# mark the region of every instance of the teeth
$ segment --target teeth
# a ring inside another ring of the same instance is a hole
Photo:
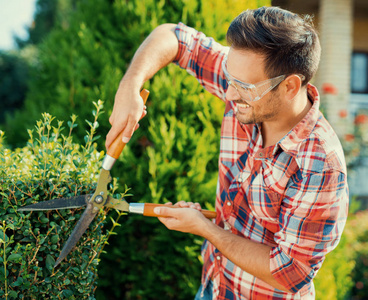
[[[245,109],[250,107],[250,105],[246,104],[237,103],[235,109],[236,114],[239,110],[240,109]]]
[[[250,106],[251,105],[244,104],[240,104],[238,103],[237,105],[242,108],[249,108]]]

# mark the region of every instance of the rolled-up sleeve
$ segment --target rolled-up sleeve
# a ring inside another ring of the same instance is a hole
[[[281,207],[279,221],[279,231],[275,233],[274,238],[278,246],[272,248],[270,255],[270,268],[274,278],[291,292],[296,293],[304,286],[312,281],[321,266],[325,256],[337,246],[346,222],[348,211],[348,191],[346,175],[342,172],[333,170],[300,176],[298,180],[294,180],[287,189]]]
[[[213,38],[208,37],[204,34],[180,22],[176,27],[175,32],[179,42],[179,48],[177,56],[173,62],[178,65],[192,75],[196,77],[200,84],[211,93],[223,100],[225,100],[225,91],[227,88],[227,83],[224,77],[221,66],[223,59],[227,55],[229,48],[215,42]]]

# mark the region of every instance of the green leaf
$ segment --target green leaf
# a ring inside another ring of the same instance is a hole
[[[8,296],[12,298],[16,299],[18,295],[18,292],[14,291],[16,290],[11,290],[10,292],[9,290]]]
[[[49,222],[49,219],[46,217],[41,217],[40,220],[41,223],[45,224]]]
[[[57,235],[53,235],[50,240],[52,244],[56,244],[58,242],[59,238],[59,236]]]
[[[12,230],[14,230],[14,228],[15,228],[13,223],[11,223],[7,225],[8,228]],[[16,221],[16,220],[15,219],[15,221]]]
[[[73,293],[74,294],[72,290],[67,289],[62,291],[62,295],[67,298],[71,297],[72,295],[73,297]]]
[[[90,121],[86,120],[84,121],[91,127],[93,127],[93,125]]]
[[[52,281],[53,280],[49,277],[46,277],[44,281],[46,282],[44,283],[51,283]]]
[[[12,261],[19,260],[23,257],[19,254],[16,253],[12,254],[7,258],[8,261]]]
[[[17,286],[21,286],[22,285],[24,281],[22,277],[18,277],[16,281],[12,283],[12,286],[16,287]]]
[[[55,264],[55,259],[53,258],[54,257],[48,254],[46,257],[46,267],[48,270],[52,270]]]

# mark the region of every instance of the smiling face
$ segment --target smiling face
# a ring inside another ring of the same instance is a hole
[[[275,120],[281,114],[283,103],[279,90],[275,90],[271,91],[265,95],[259,100],[254,102],[248,102],[245,100],[240,98],[239,94],[234,86],[229,85],[226,95],[226,100],[236,103],[235,108],[238,121],[245,124],[252,124]],[[264,72],[264,57],[261,55],[255,52],[247,50],[239,50],[231,48],[228,55],[227,62],[227,71],[236,79],[250,84],[254,84],[269,79]]]

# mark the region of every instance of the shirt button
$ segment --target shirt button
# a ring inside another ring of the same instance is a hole
[[[263,153],[261,151],[259,154],[259,157],[263,157]]]
[[[216,257],[217,260],[221,260],[221,257],[219,256]]]
[[[232,204],[229,200],[227,203],[228,206],[231,206]]]
[[[224,222],[224,229],[226,230],[230,230],[231,228],[230,224],[226,222]]]

